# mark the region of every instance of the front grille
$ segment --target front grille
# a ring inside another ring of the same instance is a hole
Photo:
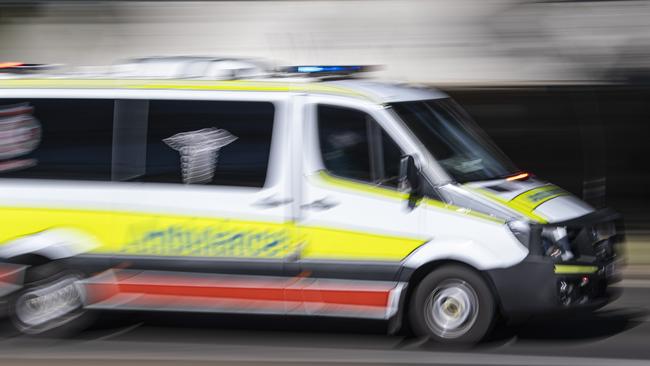
[[[623,240],[622,220],[621,219],[593,223],[577,226],[567,226],[567,233],[572,249],[576,257],[593,256],[599,264],[606,264],[616,260],[619,250],[618,246]]]

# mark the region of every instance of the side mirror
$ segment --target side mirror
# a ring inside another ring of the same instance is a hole
[[[408,207],[412,209],[423,196],[422,189],[422,182],[420,173],[415,163],[415,159],[410,154],[402,157],[400,161],[399,182],[398,187],[400,191],[409,193],[408,203]]]

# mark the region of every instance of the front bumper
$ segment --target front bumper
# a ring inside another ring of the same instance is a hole
[[[608,286],[613,277],[603,269],[587,265],[572,265],[571,271],[556,270],[556,264],[547,258],[536,256],[529,256],[522,262],[512,267],[487,271],[499,300],[501,311],[506,316],[531,315],[560,312],[571,310],[594,310],[605,305],[617,297],[617,293]]]
[[[512,267],[487,271],[500,301],[501,309],[504,315],[531,314],[558,312],[574,309],[586,310],[599,308],[616,298],[617,291],[608,285],[620,280],[620,269],[624,263],[620,246],[624,240],[624,232],[623,221],[620,215],[610,210],[600,210],[576,219],[550,225],[566,227],[570,237],[571,250],[577,257],[569,263],[561,263],[546,256],[542,253],[540,241],[531,236],[529,256],[520,263]],[[611,227],[609,236],[603,237],[601,227]],[[534,229],[541,233],[541,226]]]

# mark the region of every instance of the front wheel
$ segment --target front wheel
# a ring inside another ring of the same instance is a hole
[[[443,343],[461,343],[469,344],[478,342],[488,334],[492,327],[496,314],[496,307],[493,294],[486,282],[478,273],[462,266],[448,265],[435,270],[426,276],[416,288],[409,305],[409,318],[412,329],[418,336],[424,336]]]

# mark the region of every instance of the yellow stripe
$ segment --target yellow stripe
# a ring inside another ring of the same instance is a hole
[[[409,196],[408,194],[391,189],[379,186],[374,186],[366,183],[356,182],[351,180],[339,178],[329,174],[324,170],[322,170],[315,176],[325,183],[334,186],[346,189],[367,193],[392,199],[403,200],[407,200]],[[420,202],[430,207],[444,210],[458,214],[473,217],[490,221],[500,224],[505,224],[504,220],[480,212],[474,211],[456,206],[432,199],[425,198]]]
[[[320,83],[307,83],[263,81],[244,81],[240,80],[226,81],[186,80],[141,80],[129,79],[125,80],[111,79],[7,79],[0,81],[0,89],[28,88],[63,89],[156,89],[189,90],[234,91],[285,92],[306,92],[349,96],[374,101],[371,95],[365,94],[348,88]]]
[[[535,188],[520,194],[511,200],[511,202],[515,202],[523,206],[527,207],[531,211],[540,205],[547,201],[560,196],[564,195],[568,195],[568,193],[562,189],[552,184],[548,184],[541,187]]]
[[[118,254],[134,254],[168,256],[237,257],[282,258],[294,252],[297,241],[293,236],[292,223],[281,223],[234,220],[227,218],[215,218],[133,212],[113,212],[109,211],[13,207],[1,207],[0,212],[0,243],[5,243],[10,240],[55,228],[72,229],[93,237],[98,246],[91,251],[95,253]]]
[[[505,206],[510,208],[519,213],[537,222],[542,223],[548,223],[547,219],[540,215],[534,213],[534,208],[531,209],[531,205],[530,205],[518,200],[508,200],[501,197],[491,192],[486,189],[480,188],[476,188],[465,185],[465,187],[474,191],[479,194]]]
[[[426,242],[425,238],[380,235],[321,227],[310,227],[298,226],[298,238],[305,238],[307,244],[301,254],[301,258],[308,259],[333,259],[356,260],[377,260],[398,262],[405,258],[417,248]]]
[[[580,265],[561,265],[557,264],[559,265],[555,265],[554,272],[557,274],[589,274],[597,272],[598,267],[594,266]]]
[[[13,207],[0,207],[0,244],[51,229],[71,229],[91,237],[97,245],[91,252],[100,254],[205,257],[256,258],[271,258],[280,259],[299,252],[303,259],[336,259],[400,261],[427,240],[421,238],[380,235],[365,232],[318,227],[302,227],[292,222],[282,223],[236,220],[216,217],[200,217],[139,212]]]

